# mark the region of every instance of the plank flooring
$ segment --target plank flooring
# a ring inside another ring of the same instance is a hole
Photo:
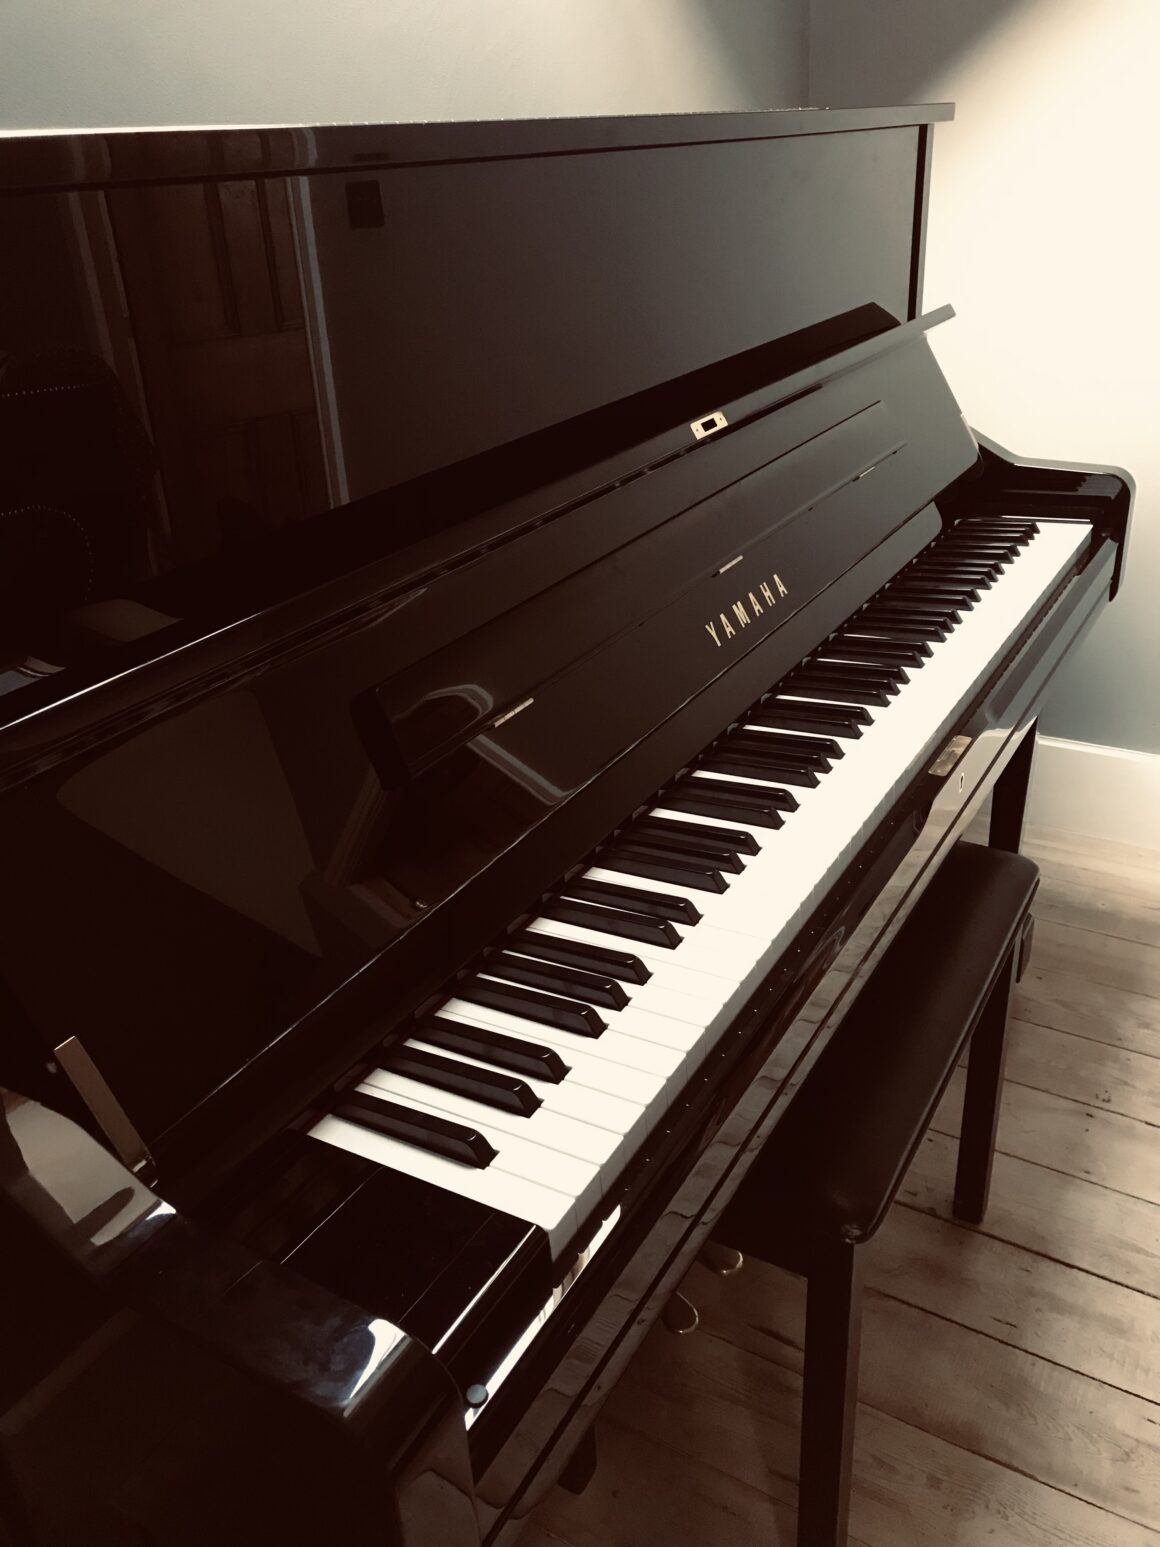
[[[964,1227],[949,1216],[964,1071],[958,1069],[882,1229],[869,1246],[851,1532],[852,1547],[1160,1547],[1160,854],[1033,828],[1024,847],[1041,866],[1034,957],[1015,999],[990,1208],[981,1228]],[[602,1412],[597,1475],[580,1497],[555,1488],[526,1526],[519,1547],[769,1547],[794,1542],[804,1285],[791,1275],[752,1261],[732,1279],[695,1267],[684,1287],[701,1312],[701,1330],[680,1340],[655,1327]]]

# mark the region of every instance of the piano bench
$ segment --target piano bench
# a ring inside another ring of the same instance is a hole
[[[798,1524],[798,1547],[841,1547],[846,1542],[859,1350],[862,1246],[881,1225],[969,1038],[971,1042],[954,1195],[954,1214],[965,1221],[981,1223],[986,1207],[1000,1101],[1010,994],[1026,960],[1038,867],[1021,855],[959,842],[867,981],[783,1120],[754,1162],[714,1232],[716,1240],[808,1278]]]

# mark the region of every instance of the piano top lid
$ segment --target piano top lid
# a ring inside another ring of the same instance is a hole
[[[683,146],[925,125],[954,119],[954,104],[942,102],[909,106],[773,108],[753,111],[383,124],[169,126],[68,131],[0,130],[0,192],[124,185],[176,178],[220,178],[438,164],[498,158],[554,156],[601,151]]]

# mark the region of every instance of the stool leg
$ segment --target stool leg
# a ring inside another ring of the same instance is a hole
[[[993,788],[989,833],[989,846],[1013,853],[1020,852],[1025,811],[1037,733],[1037,721],[1031,725],[1018,749]]]
[[[847,1537],[860,1343],[862,1267],[860,1247],[850,1242],[839,1242],[817,1250],[811,1255],[808,1280],[797,1540],[799,1547],[846,1547]]]
[[[955,1217],[974,1224],[981,1223],[987,1206],[1004,1074],[1007,1026],[1016,965],[1016,951],[1007,956],[971,1038],[956,1173],[953,1210]]]

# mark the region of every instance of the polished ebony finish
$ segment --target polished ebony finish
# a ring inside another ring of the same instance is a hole
[[[1059,662],[1098,613],[1121,563],[1131,484],[1113,471],[1026,468],[967,429],[929,349],[920,282],[934,109],[0,139],[0,229],[9,261],[0,309],[0,834],[4,855],[0,1075],[66,1171],[108,1154],[51,1109],[102,1135],[137,1134],[140,1174],[118,1169],[85,1221],[119,1239],[116,1199],[144,1186],[177,1249],[141,1280],[90,1273],[73,1299],[40,1293],[81,1238],[19,1181],[2,1235],[31,1331],[7,1364],[13,1402],[50,1388],[59,1426],[0,1441],[30,1542],[118,1539],[99,1503],[49,1497],[63,1433],[88,1432],[84,1475],[99,1478],[125,1429],[123,1475],[135,1479],[158,1414],[217,1411],[230,1394],[193,1401],[202,1350],[246,1371],[286,1324],[287,1358],[261,1366],[279,1421],[240,1401],[226,1447],[327,1421],[311,1467],[291,1437],[281,1464],[341,1503],[321,1541],[473,1542],[508,1530],[595,1400],[587,1384],[643,1332],[663,1282],[695,1245],[833,1025],[794,1017],[870,919],[882,889],[931,833],[941,841],[1001,772]],[[492,1064],[504,1122],[538,1121],[570,1074],[553,1033],[562,1023],[594,1040],[650,974],[632,942],[674,947],[700,902],[675,911],[665,883],[704,893],[706,913],[877,715],[1020,539],[989,520],[1015,505],[1030,518],[1080,515],[1093,537],[1037,629],[1017,637],[970,707],[962,799],[920,768],[899,769],[897,799],[622,1177],[607,1178],[600,1250],[553,1264],[544,1229],[307,1136],[317,1115],[337,1112],[487,1176],[488,1139],[357,1089],[370,1069],[412,1055],[407,1078],[473,1084],[463,1059]],[[82,1371],[94,1326],[146,1302],[180,1351],[107,1366],[125,1406],[96,1429]],[[173,1496],[130,1511],[125,1540],[172,1539],[192,1478],[221,1470],[177,1434],[157,1451]],[[277,1482],[257,1464],[226,1502],[249,1540],[292,1540],[299,1476],[259,1530],[247,1514]],[[550,1041],[526,1041],[434,1014],[449,994],[489,1012],[528,1011]],[[346,1379],[347,1324],[404,1350],[364,1391]],[[99,1096],[72,1085],[56,1048],[76,1037],[125,1119],[104,1128]],[[546,937],[525,927],[545,913],[623,935],[623,950]],[[799,666],[834,683],[833,712],[788,697]],[[854,616],[897,578],[905,620]],[[210,1513],[188,1515],[200,1543],[237,1539]],[[933,550],[932,584],[908,588],[912,560]],[[595,865],[625,875],[596,894],[579,877]],[[734,730],[756,705],[769,745]],[[885,698],[864,712],[847,701],[855,687]],[[683,819],[639,818],[659,797]]]

